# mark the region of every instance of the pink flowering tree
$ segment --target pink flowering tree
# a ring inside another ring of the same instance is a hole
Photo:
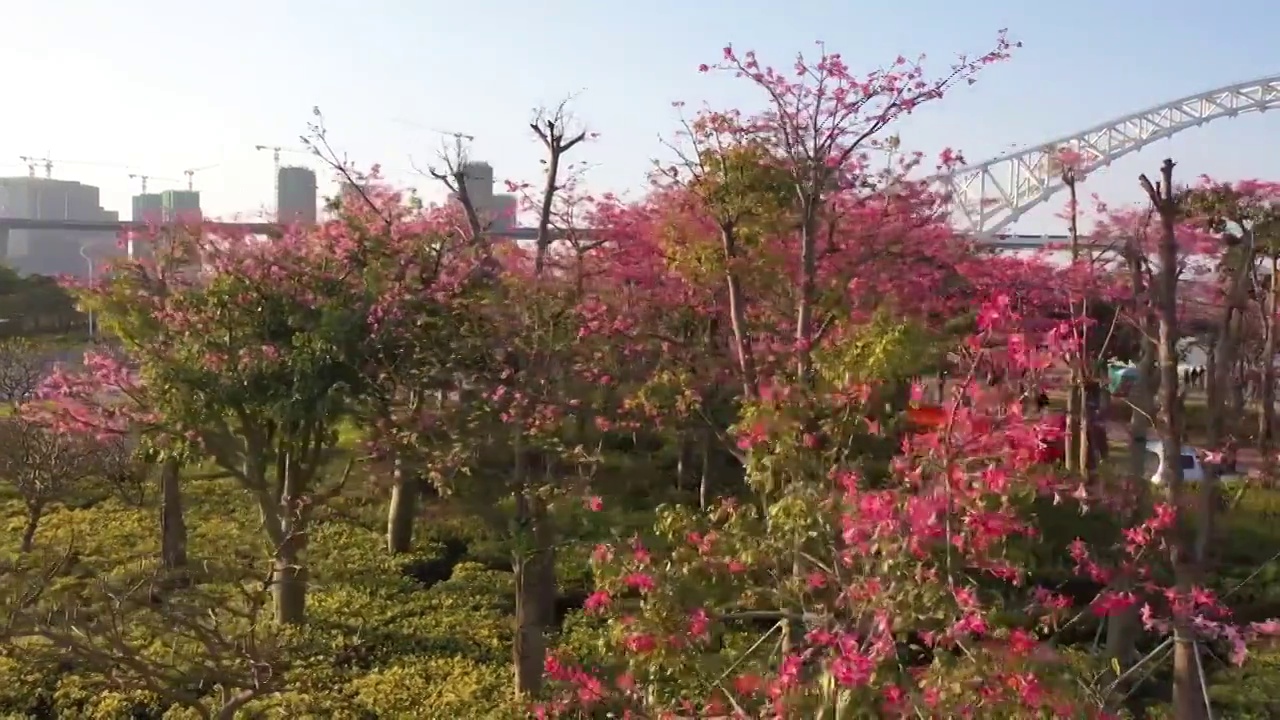
[[[1137,519],[1122,538],[1143,538],[1154,550],[1137,551],[1125,543],[1073,544],[1074,572],[1087,576],[1095,591],[1081,603],[1035,582],[1026,558],[1046,549],[1034,519],[1070,510],[1109,522],[1114,499],[1079,482],[1066,483],[1039,464],[1049,432],[1023,413],[1027,395],[1051,384],[1051,368],[1085,352],[1081,321],[1061,321],[1062,310],[1083,293],[1114,303],[1125,295],[1104,269],[1057,271],[1042,263],[991,259],[948,232],[928,193],[904,180],[911,160],[880,173],[869,170],[872,150],[894,159],[897,139],[874,139],[894,118],[939,95],[951,78],[934,86],[914,75],[901,86],[882,72],[855,83],[837,56],[798,65],[794,82],[727,48],[725,65],[767,90],[767,108],[760,116],[707,112],[685,128],[692,146],[657,193],[677,220],[656,254],[627,250],[665,280],[636,283],[643,288],[698,286],[728,351],[721,360],[742,389],[729,435],[744,466],[751,492],[696,512],[676,507],[662,511],[652,533],[597,548],[589,636],[604,640],[605,652],[574,658],[570,645],[546,665],[562,692],[538,710],[546,715],[572,716],[609,711],[640,717],[837,717],[861,708],[893,716],[1107,716],[1111,694],[1104,665],[1070,649],[1052,649],[1058,631],[1088,617],[1138,609],[1151,633],[1164,633],[1164,622],[1194,622],[1219,629],[1209,636],[1234,642],[1260,630],[1232,626],[1201,588],[1170,590],[1168,508]],[[895,429],[893,392],[935,326],[965,315],[960,304],[979,307],[968,335],[947,346],[955,379],[942,426],[905,436]],[[934,306],[896,288],[921,275],[944,281],[947,299]],[[1143,584],[1119,591],[1083,561],[1096,552]],[[902,448],[886,466],[870,445],[876,437]],[[1003,40],[995,53],[955,69],[961,77],[1005,55]],[[917,248],[934,248],[927,271],[908,262]],[[635,341],[654,327],[610,331]],[[675,407],[696,405],[697,398],[671,391]],[[663,214],[650,208],[633,221],[650,224]],[[679,345],[665,332],[655,338],[665,349]],[[897,104],[910,89],[921,93],[919,101]],[[878,241],[888,253],[858,253]]]
[[[215,233],[199,227],[165,229],[146,260],[126,261],[112,268],[99,285],[82,290],[84,300],[122,344],[125,364],[117,372],[96,359],[77,380],[95,386],[56,392],[63,416],[83,423],[96,422],[107,432],[125,432],[133,424],[158,422],[167,436],[181,439],[239,481],[258,505],[272,556],[275,618],[282,623],[302,623],[305,613],[307,529],[312,510],[338,487],[331,476],[337,441],[337,424],[369,387],[367,367],[392,345],[401,300],[445,277],[431,232],[406,207],[387,201],[400,214],[371,226],[359,218],[341,217],[315,229],[296,229],[273,241]],[[95,420],[86,416],[91,402]]]
[[[830,424],[807,432],[776,413],[737,430],[738,442],[788,483],[761,505],[727,500],[702,513],[675,506],[661,511],[653,534],[600,546],[594,555],[598,590],[587,602],[589,635],[602,638],[611,650],[584,663],[570,655],[554,656],[547,668],[562,692],[540,710],[546,715],[566,717],[608,709],[638,717],[825,717],[866,708],[887,716],[1107,717],[1111,684],[1103,664],[1055,642],[1057,634],[1088,616],[1104,617],[1135,609],[1146,631],[1163,637],[1175,619],[1194,623],[1205,640],[1224,643],[1241,662],[1245,642],[1275,625],[1235,625],[1214,593],[1196,585],[1187,595],[1173,589],[1168,557],[1175,513],[1165,504],[1124,532],[1114,547],[1075,541],[1066,548],[1076,573],[1102,589],[1082,602],[1031,580],[1026,552],[1046,541],[1033,520],[1058,506],[1080,515],[1110,515],[1111,509],[1077,482],[1065,483],[1036,464],[1041,434],[1013,387],[974,382],[979,366],[1026,371],[1027,382],[1039,383],[1074,336],[1066,331],[1037,350],[1006,295],[981,308],[978,333],[961,346],[961,377],[941,428],[903,438],[902,452],[886,471],[864,466]],[[863,417],[871,386],[829,397],[854,417]],[[768,388],[762,405],[785,409],[787,388]],[[780,633],[788,622],[804,627],[803,637],[784,647]],[[793,482],[802,473],[819,474],[824,483]],[[1136,579],[1122,588],[1112,583],[1119,572]]]

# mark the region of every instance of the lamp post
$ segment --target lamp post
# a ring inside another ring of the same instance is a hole
[[[94,279],[94,264],[92,258],[86,253],[87,245],[81,244],[79,251],[80,256],[85,259],[88,269],[88,283],[92,286]],[[93,309],[91,307],[88,312],[88,331],[91,340],[95,338],[95,321]]]

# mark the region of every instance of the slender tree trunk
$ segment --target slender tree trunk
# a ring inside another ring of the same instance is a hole
[[[181,464],[177,458],[166,458],[160,468],[160,481],[161,509],[160,515],[161,535],[161,558],[163,568],[170,571],[183,570],[187,565],[187,529],[185,522],[181,483]]]
[[[1067,418],[1064,442],[1064,465],[1068,473],[1084,472],[1088,465],[1080,459],[1087,453],[1086,427],[1082,421],[1085,410],[1083,387],[1084,378],[1083,367],[1088,347],[1083,338],[1077,356],[1070,369],[1066,411]],[[1069,193],[1068,224],[1070,259],[1073,268],[1079,263],[1081,252],[1078,227],[1077,186],[1074,168],[1063,168],[1062,177]],[[1086,308],[1082,300],[1081,313],[1085,314]],[[1070,306],[1074,313],[1074,300]]]
[[[1228,381],[1231,392],[1231,417],[1236,418],[1244,417],[1250,390],[1250,374],[1244,360],[1238,360],[1232,369],[1232,380]]]
[[[543,272],[551,243],[553,239],[550,230],[550,224],[554,198],[557,188],[557,180],[561,154],[558,148],[548,143],[549,153],[544,189],[539,212],[537,237],[535,251],[535,275],[540,277]]]
[[[20,553],[30,553],[34,547],[34,539],[43,513],[44,503],[27,503],[27,518],[21,538],[20,545]]]
[[[1163,456],[1161,480],[1177,513],[1171,550],[1171,558],[1175,574],[1175,590],[1186,597],[1197,580],[1193,530],[1187,517],[1180,457],[1182,444],[1178,387],[1177,256],[1176,224],[1178,219],[1178,205],[1173,196],[1172,179],[1173,162],[1167,159],[1162,166],[1162,181],[1154,188],[1144,175],[1140,180],[1160,215],[1159,272],[1157,311],[1159,323],[1159,340],[1158,353],[1160,405],[1158,419]],[[1174,649],[1173,700],[1174,717],[1178,720],[1200,720],[1205,717],[1206,700],[1200,686],[1198,649],[1195,632],[1188,618],[1180,615],[1174,618]]]
[[[513,655],[515,678],[515,695],[520,698],[535,698],[542,690],[547,647],[545,632],[553,619],[555,590],[554,555],[551,551],[548,521],[545,511],[538,511],[535,506],[539,501],[523,495],[517,501],[528,518],[533,548],[515,556],[513,565],[516,589],[516,627]]]
[[[300,625],[306,621],[307,570],[302,563],[302,556],[306,543],[305,537],[293,534],[276,553],[273,568],[273,597],[275,621],[280,624]]]
[[[1269,290],[1264,308],[1264,320],[1263,324],[1265,336],[1261,371],[1259,421],[1257,447],[1266,465],[1269,469],[1273,463],[1270,453],[1274,445],[1275,398],[1275,359],[1277,351],[1277,329],[1276,317],[1280,304],[1280,256],[1274,255],[1270,258],[1271,273]]]
[[[555,609],[558,587],[555,565],[555,545],[556,535],[552,517],[544,499],[536,496],[532,501],[533,510],[532,531],[534,541],[531,576],[534,581],[534,590],[538,597],[538,613],[536,617],[542,632],[545,633],[555,625]]]
[[[1252,250],[1244,252],[1234,274],[1226,299],[1226,304],[1215,340],[1213,357],[1209,367],[1206,388],[1207,431],[1206,446],[1210,451],[1221,452],[1226,439],[1227,399],[1230,389],[1230,379],[1236,364],[1237,339],[1239,335],[1236,329],[1241,311],[1247,298],[1247,280],[1253,261]],[[1222,466],[1220,462],[1205,463],[1205,476],[1198,493],[1199,518],[1195,548],[1198,566],[1203,573],[1207,568],[1209,550],[1216,533],[1216,522],[1218,487]]]
[[[543,613],[538,607],[540,596],[531,577],[530,558],[518,557],[514,564],[516,592],[515,614],[516,630],[513,652],[513,660],[515,675],[515,693],[518,698],[534,698],[541,692],[546,645],[544,636],[536,618]]]
[[[1064,461],[1067,472],[1074,475],[1079,469],[1079,451],[1081,404],[1080,392],[1081,384],[1079,368],[1074,363],[1070,370],[1066,409],[1066,427],[1064,439]]]
[[[758,390],[756,366],[750,333],[747,326],[746,299],[735,263],[737,259],[736,230],[730,225],[726,225],[721,228],[722,245],[726,267],[726,283],[728,292],[731,326],[733,334],[736,354],[738,358],[745,398],[754,398]]]
[[[406,553],[411,550],[415,523],[421,491],[421,479],[418,474],[407,469],[402,458],[398,454],[394,461],[392,493],[388,509],[387,532],[387,541],[388,551],[392,554]]]
[[[1096,396],[1096,390],[1089,389],[1095,371],[1091,366],[1089,348],[1089,328],[1087,323],[1081,327],[1081,346],[1080,353],[1081,381],[1079,391],[1079,426],[1078,469],[1092,487],[1096,474],[1095,456],[1100,450],[1094,447],[1092,432],[1096,421],[1096,410],[1100,403],[1100,397]],[[1089,318],[1089,305],[1087,297],[1081,300],[1081,318]]]
[[[808,201],[804,208],[804,221],[801,230],[800,276],[798,280],[797,319],[795,334],[797,349],[797,376],[801,383],[808,384],[811,374],[812,343],[814,334],[813,306],[816,289],[817,251],[817,231],[816,201]]]
[[[1091,482],[1095,476],[1095,453],[1097,449],[1093,447],[1092,431],[1096,423],[1096,405],[1090,401],[1090,393],[1085,386],[1081,390],[1078,457],[1077,463],[1081,474]]]
[[[545,628],[554,609],[547,607],[548,597],[554,601],[554,559],[549,542],[549,519],[540,499],[534,496],[528,486],[528,471],[522,433],[517,428],[513,443],[513,483],[516,489],[516,525],[525,534],[517,543],[518,550],[513,557],[515,588],[515,636],[513,645],[514,691],[517,698],[534,698],[542,691],[543,673],[547,650]],[[549,594],[546,585],[549,572],[551,587]]]
[[[287,459],[282,465],[285,469],[285,476],[282,481],[279,506],[280,540],[275,553],[273,568],[273,596],[275,621],[280,624],[301,624],[305,622],[308,575],[303,556],[308,543],[307,522],[309,515],[303,490],[304,483],[300,473]]]
[[[712,432],[709,428],[703,431],[700,449],[699,448],[700,460],[699,507],[704,511],[709,508],[713,492],[711,470],[711,457],[713,438]]]
[[[1148,433],[1155,410],[1153,381],[1156,369],[1156,345],[1151,339],[1159,330],[1145,310],[1135,309],[1135,316],[1144,318],[1142,330],[1142,349],[1138,366],[1138,376],[1130,391],[1130,400],[1133,408],[1129,425],[1129,456],[1125,497],[1132,503],[1128,524],[1133,524],[1146,514],[1150,499],[1150,471],[1146,463]],[[1110,616],[1107,620],[1106,654],[1122,669],[1128,668],[1135,654],[1135,648],[1141,626],[1139,609],[1136,605],[1127,611]],[[1135,297],[1141,298],[1146,292],[1142,288],[1141,273],[1135,263]],[[1132,588],[1133,578],[1125,577],[1119,580],[1117,589],[1123,591]],[[1122,693],[1128,688],[1118,688]]]
[[[682,495],[686,487],[686,482],[688,475],[688,464],[687,462],[690,450],[689,444],[685,439],[682,432],[676,441],[677,460],[675,484],[677,493]]]

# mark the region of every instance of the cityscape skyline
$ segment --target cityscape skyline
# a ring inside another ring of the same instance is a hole
[[[51,177],[53,167],[40,167],[32,160],[27,176],[0,177],[0,219],[90,222],[118,222],[122,213],[103,207],[99,187],[75,180]],[[22,274],[87,276],[90,259],[84,256],[87,249],[103,257],[120,252],[115,233],[19,228],[0,233],[0,258]],[[316,173],[307,167],[281,164],[275,171],[275,191],[269,218],[272,222],[314,224],[319,220],[319,197]],[[211,219],[228,220],[203,211],[201,191],[189,183],[188,188],[141,192],[131,197],[127,221],[149,223]],[[488,162],[474,161],[463,165],[465,182],[476,209],[494,218],[494,229],[505,230],[515,224],[517,197],[494,192],[494,169]]]
[[[944,72],[954,53],[983,51],[1001,26],[1025,45],[1010,59],[896,125],[904,146],[932,156],[951,146],[975,162],[1041,142],[1174,98],[1274,71],[1248,47],[1268,47],[1263,21],[1275,8],[1248,0],[1222,7],[1173,0],[1157,18],[1141,7],[1084,0],[1066,17],[1029,6],[912,0],[889,7],[856,7],[831,1],[802,0],[786,9],[732,5],[717,0],[691,7],[664,0],[640,8],[606,8],[578,0],[549,0],[544,10],[507,0],[477,6],[379,1],[355,20],[348,5],[249,4],[246,0],[194,5],[128,0],[105,5],[84,0],[48,0],[7,8],[0,62],[14,69],[57,48],[59,62],[5,75],[6,92],[16,100],[0,134],[0,175],[25,175],[24,155],[54,159],[54,174],[99,186],[105,206],[126,212],[140,182],[129,174],[149,174],[154,188],[184,188],[184,170],[219,164],[194,176],[205,210],[216,217],[265,217],[272,207],[271,156],[255,145],[299,148],[314,105],[324,110],[327,136],[337,152],[363,168],[380,162],[393,184],[416,188],[428,199],[444,199],[438,184],[413,170],[431,163],[446,131],[473,135],[472,153],[494,162],[503,180],[537,183],[543,151],[526,126],[531,110],[571,97],[574,115],[601,137],[575,151],[575,160],[592,165],[585,187],[637,199],[647,190],[645,174],[680,125],[672,101],[749,111],[761,108],[761,95],[745,81],[697,72],[698,64],[715,61],[728,39],[780,67],[822,38],[859,73],[926,51],[930,73]],[[1273,120],[1254,116],[1185,133],[1160,146],[1191,179],[1202,173],[1226,179],[1269,176],[1279,160],[1264,151]],[[1152,169],[1152,155],[1144,152],[1088,179],[1086,190],[1119,202],[1139,200],[1136,175]],[[1018,232],[1061,232],[1058,204],[1020,220]],[[285,152],[285,160],[307,163],[320,173],[320,195],[333,193],[328,171],[303,154]],[[1180,48],[1162,63],[1146,62],[1146,54],[1157,45]],[[343,49],[357,47],[362,60],[352,65]],[[547,38],[565,41],[557,52],[547,52]]]

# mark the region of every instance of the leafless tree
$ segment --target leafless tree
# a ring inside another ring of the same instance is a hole
[[[113,438],[102,442],[99,452],[99,475],[121,502],[134,507],[144,507],[147,497],[147,464],[140,458],[136,444],[125,438]]]
[[[1187,517],[1185,497],[1186,493],[1181,464],[1167,460],[1179,457],[1182,449],[1177,348],[1179,333],[1177,321],[1177,283],[1178,253],[1176,227],[1183,209],[1173,187],[1174,161],[1167,159],[1162,163],[1160,181],[1153,184],[1145,175],[1139,176],[1140,183],[1160,220],[1160,234],[1158,256],[1159,270],[1156,278],[1155,313],[1158,323],[1159,338],[1157,347],[1159,387],[1159,407],[1157,422],[1164,458],[1161,480],[1168,493],[1169,501],[1177,511],[1175,533],[1171,548],[1176,590],[1185,597],[1199,580],[1200,563],[1195,550],[1195,531]],[[1174,619],[1174,648],[1173,701],[1175,717],[1181,720],[1196,720],[1205,717],[1206,700],[1200,682],[1200,663],[1199,648],[1190,618],[1178,614]]]
[[[552,213],[557,194],[562,188],[560,183],[562,167],[566,154],[588,137],[588,132],[579,126],[568,110],[568,97],[552,109],[544,108],[537,109],[529,126],[547,150],[542,196],[538,205],[537,235],[535,253],[535,274],[541,275],[552,243]]]
[[[69,490],[101,470],[102,446],[91,438],[59,433],[43,426],[20,418],[6,418],[0,421],[0,478],[11,484],[23,500],[27,514],[27,522],[23,532],[20,548],[23,553],[30,552],[38,525],[48,504],[61,497]]]
[[[48,369],[48,364],[33,343],[23,338],[0,338],[0,401],[6,401],[16,406],[32,397],[44,378]]]
[[[164,575],[143,566],[113,576],[128,579],[98,580],[88,587],[62,589],[52,581],[58,572],[27,572],[22,593],[6,600],[18,606],[8,608],[7,641],[21,644],[39,661],[45,653],[50,661],[67,662],[105,678],[110,685],[125,690],[146,690],[173,705],[191,709],[204,719],[232,720],[249,702],[285,689],[286,654],[269,621],[270,584],[257,577],[214,586],[168,591]]]
[[[467,181],[470,162],[469,143],[475,137],[461,132],[443,133],[452,137],[452,142],[444,141],[438,155],[438,159],[441,164],[428,166],[425,172],[414,166],[417,171],[441,182],[450,192],[463,209],[467,224],[468,237],[475,243],[486,247],[485,233],[488,229],[489,223],[482,219],[471,195]]]

